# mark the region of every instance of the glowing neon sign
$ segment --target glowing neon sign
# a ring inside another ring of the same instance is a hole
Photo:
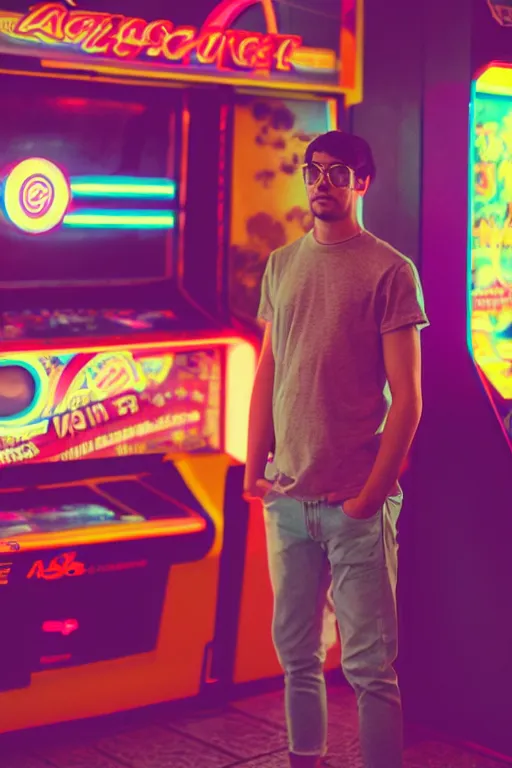
[[[69,205],[71,195],[68,181],[60,169],[52,163],[41,158],[30,158],[19,163],[11,172],[7,178],[4,189],[4,205],[7,216],[19,229],[34,234],[50,231],[60,224],[63,220]]]
[[[126,61],[141,60],[186,65],[213,66],[219,69],[291,72],[293,54],[303,44],[299,36],[273,33],[260,33],[206,26],[201,29],[191,26],[175,26],[171,21],[161,19],[149,22],[139,18],[128,17],[118,14],[73,10],[58,3],[43,3],[34,7],[26,15],[18,16],[12,30],[4,30],[4,34],[22,40],[69,48],[86,54],[114,58]],[[231,4],[238,7],[240,2]]]
[[[76,552],[67,552],[53,558],[47,568],[42,560],[35,561],[29,571],[26,577],[28,579],[34,578],[48,580],[57,580],[66,577],[75,577],[84,575],[86,571],[85,565],[81,562],[76,560]]]
[[[105,229],[172,229],[175,225],[175,214],[171,211],[133,210],[100,210],[96,209],[90,210],[85,209],[67,215],[62,223],[66,227]]]
[[[105,198],[109,197],[136,199],[165,199],[174,200],[176,196],[176,183],[170,179],[158,178],[88,176],[71,178],[70,184],[73,198]]]
[[[362,34],[363,0],[333,0],[332,30],[326,31],[327,47],[311,47],[303,44],[302,29],[280,29],[276,8],[279,0],[227,0],[211,1],[212,9],[203,23],[196,26],[174,23],[172,19],[159,17],[147,10],[149,20],[122,13],[110,13],[108,0],[97,5],[102,10],[92,11],[78,6],[86,4],[73,0],[47,1],[32,5],[26,0],[28,11],[0,10],[0,52],[10,55],[34,56],[42,60],[43,68],[76,72],[85,69],[115,75],[161,80],[170,79],[193,82],[260,83],[269,88],[305,91],[343,92],[352,105],[362,98]],[[264,20],[264,28],[256,32],[243,26],[244,14],[251,8],[258,9]]]
[[[68,180],[62,170],[48,160],[41,158],[30,158],[22,161],[11,170],[4,183],[3,196],[3,206],[7,219],[19,229],[30,234],[39,234],[51,231],[60,225],[67,227],[111,229],[171,229],[175,226],[176,216],[173,210],[145,209],[71,209],[71,201],[77,199],[108,198],[173,201],[176,196],[176,183],[169,179],[155,178],[84,176]]]

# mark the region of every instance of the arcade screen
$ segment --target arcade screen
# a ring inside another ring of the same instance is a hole
[[[218,349],[174,350],[163,345],[152,348],[143,345],[125,349],[105,348],[100,351],[39,351],[0,357],[1,396],[0,401],[0,466],[38,462],[52,462],[127,456],[145,453],[160,454],[185,451],[206,452],[218,450],[221,442],[221,355]]]
[[[506,434],[512,445],[512,90],[486,88],[484,83],[477,81],[473,102],[472,171],[472,221],[470,266],[471,270],[470,291],[470,344],[474,358],[492,402]]]
[[[2,96],[2,117],[0,121],[0,282],[23,284],[29,281],[37,283],[126,282],[167,277],[171,262],[172,232],[175,225],[176,182],[174,176],[176,149],[174,96],[157,99],[120,87],[114,92],[102,87],[78,84],[67,94],[61,83],[58,91],[41,79],[28,84],[11,81]]]
[[[301,237],[312,228],[312,223],[302,178],[301,167],[306,147],[314,137],[335,127],[335,104],[329,100],[297,99],[285,99],[239,94],[234,109],[230,250],[230,302],[232,310],[241,316],[255,320],[259,302],[261,281],[270,252]]]

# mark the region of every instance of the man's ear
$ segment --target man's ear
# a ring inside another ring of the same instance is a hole
[[[355,190],[363,197],[367,192],[370,185],[371,180],[369,176],[365,179],[356,178],[355,183]]]

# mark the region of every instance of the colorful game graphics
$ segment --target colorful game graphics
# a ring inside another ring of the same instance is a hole
[[[508,437],[512,440],[511,414],[512,410],[512,93],[510,98],[476,92],[474,104],[474,146],[471,257],[471,305],[470,344],[475,361],[484,379],[491,398]]]
[[[106,349],[101,352],[27,352],[0,358],[0,465],[31,462],[76,460],[87,457],[102,458],[140,453],[163,453],[183,451],[212,451],[220,448],[220,387],[221,365],[219,351],[207,350],[175,352],[141,347],[128,350]]]

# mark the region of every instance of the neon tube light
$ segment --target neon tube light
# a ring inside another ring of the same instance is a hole
[[[83,176],[70,179],[70,185],[73,198],[100,198],[111,197],[129,199],[160,199],[173,200],[176,196],[177,187],[176,182],[163,178],[147,178],[114,176]]]
[[[93,210],[85,209],[67,213],[72,198],[96,198],[158,200],[174,201],[178,192],[176,181],[164,178],[145,178],[126,176],[83,176],[69,180],[60,168],[53,163],[42,158],[29,158],[22,161],[11,170],[0,189],[0,196],[6,217],[19,229],[33,235],[50,231],[61,224],[70,227],[137,229],[172,229],[175,225],[175,212],[167,210]]]
[[[172,211],[150,210],[112,210],[84,209],[66,215],[63,222],[63,226],[67,227],[109,229],[173,229],[175,225],[175,215]]]
[[[43,158],[24,159],[12,169],[3,184],[3,205],[6,216],[13,224],[21,230],[34,235],[50,231],[55,228],[62,222],[70,202],[70,188],[65,175],[55,164]]]
[[[247,461],[247,444],[250,400],[257,366],[257,355],[255,347],[246,341],[228,346],[227,354],[226,379],[225,443],[225,449],[227,453],[237,460],[243,462]]]
[[[45,47],[58,46],[93,56],[99,53],[123,61],[139,60],[172,64],[181,64],[188,61],[191,55],[200,66],[237,70],[293,72],[292,58],[294,51],[301,47],[302,39],[295,35],[274,34],[270,29],[267,33],[251,32],[235,29],[212,29],[176,25],[169,20],[146,21],[142,19],[115,14],[98,13],[68,9],[55,3],[40,3],[29,9],[27,14],[10,14],[7,19],[13,23],[0,31],[0,35],[31,43],[44,41]],[[232,0],[233,18],[258,0]],[[265,7],[269,9],[269,1],[265,0]]]

